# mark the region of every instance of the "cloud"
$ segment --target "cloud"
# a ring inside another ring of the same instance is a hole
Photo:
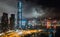
[[[51,14],[54,14],[52,13],[53,12],[54,8],[48,8],[48,7],[45,7],[41,5],[37,5],[36,3],[32,3],[32,2],[25,2],[23,3],[23,15],[25,18],[42,17],[42,16],[47,16]],[[14,0],[6,0],[4,1],[4,0],[0,0],[0,15],[2,15],[3,12],[9,13],[8,14],[15,14],[17,19],[17,1],[16,0],[14,1]],[[38,11],[37,13],[35,9],[37,9]],[[36,8],[34,9],[34,8]]]

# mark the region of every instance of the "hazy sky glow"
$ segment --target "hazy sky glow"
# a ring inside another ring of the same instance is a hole
[[[60,16],[59,13],[60,15],[59,11],[60,13],[60,8],[58,2],[57,4],[58,0],[57,2],[55,1],[56,2],[52,1],[53,2],[49,1],[37,0],[25,0],[27,1],[22,1],[24,2],[23,5],[23,16],[26,18],[39,17],[40,15],[40,17],[44,16],[42,17],[47,16],[57,16],[55,15]],[[0,0],[0,17],[4,11],[5,12],[9,14],[14,14],[15,14],[17,18],[17,0]],[[37,10],[38,11],[35,10],[36,8]],[[57,7],[58,7],[58,8],[57,9]],[[9,15],[9,16],[10,16],[11,15]]]

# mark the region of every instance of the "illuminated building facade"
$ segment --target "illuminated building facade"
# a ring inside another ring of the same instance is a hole
[[[17,25],[18,23],[17,27],[19,28],[23,28],[24,24],[25,26],[26,21],[27,20],[23,18],[22,14],[22,10],[23,6],[22,8],[23,4],[22,2],[24,2],[22,0],[18,0],[18,8],[17,19]]]
[[[18,8],[17,19],[17,23],[18,25],[16,26],[20,26],[18,28],[20,27],[21,29],[22,21],[22,0],[18,0]]]

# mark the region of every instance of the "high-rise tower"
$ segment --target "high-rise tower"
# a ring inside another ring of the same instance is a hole
[[[21,28],[22,22],[22,0],[18,0],[18,8],[17,19],[17,26],[20,26],[17,28]]]
[[[11,14],[10,21],[10,25],[9,26],[11,30],[13,30],[15,25],[15,14]]]
[[[3,13],[3,15],[1,19],[2,31],[2,32],[6,32],[8,29],[8,14],[7,13]]]

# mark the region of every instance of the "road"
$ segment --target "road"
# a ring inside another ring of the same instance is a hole
[[[29,35],[33,34],[38,33],[44,30],[19,30],[13,31],[15,30],[10,30],[5,33],[1,33],[0,36],[1,37],[25,37],[23,36],[28,35],[31,34]]]

